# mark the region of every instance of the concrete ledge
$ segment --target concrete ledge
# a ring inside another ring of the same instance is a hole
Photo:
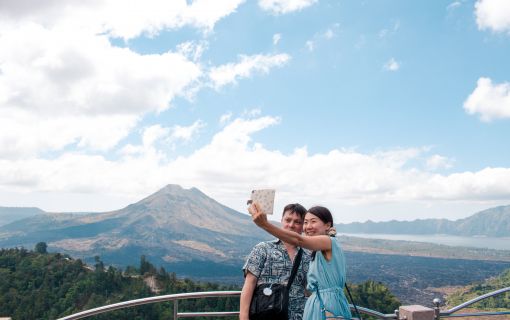
[[[412,320],[434,320],[434,310],[420,305],[410,305],[408,306],[403,306],[399,307],[399,318],[401,319]]]

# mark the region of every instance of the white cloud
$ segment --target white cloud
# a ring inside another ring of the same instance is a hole
[[[379,38],[384,38],[394,34],[399,30],[400,26],[400,21],[396,21],[391,28],[386,28],[379,31]]]
[[[478,28],[482,30],[489,29],[496,32],[510,32],[510,1],[504,0],[478,0],[475,4],[475,12]]]
[[[313,37],[309,40],[305,42],[305,45],[310,52],[312,52],[316,49],[317,45],[321,43],[321,42],[328,41],[332,40],[336,35],[340,27],[340,23],[333,23],[329,28],[322,32],[319,32],[315,33]]]
[[[163,30],[179,28],[187,25],[198,28],[206,32],[210,31],[219,20],[233,13],[244,0],[193,1],[179,0],[172,1],[150,0],[143,3],[125,2],[113,0],[101,1],[66,1],[42,0],[35,3],[25,0],[3,3],[0,13],[0,99],[0,156],[6,158],[23,157],[62,150],[67,147],[106,151],[111,150],[130,133],[145,114],[164,111],[169,108],[174,98],[179,96],[190,98],[202,87],[203,72],[200,61],[201,56],[209,44],[205,41],[180,43],[175,50],[160,54],[140,54],[129,49],[116,47],[110,43],[110,37],[119,37],[128,40],[141,35],[154,35]],[[174,134],[184,134],[182,127]],[[263,65],[260,70],[267,72]]]
[[[447,10],[453,10],[458,8],[463,4],[459,1],[454,1],[447,6]]]
[[[307,48],[310,52],[314,51],[315,47],[315,45],[314,41],[310,40],[307,40],[305,44]]]
[[[192,125],[188,126],[183,126],[177,125],[172,128],[170,137],[169,138],[170,141],[179,141],[188,142],[192,140],[200,131],[201,129],[205,127],[205,123],[201,120],[196,120]]]
[[[195,186],[228,205],[241,209],[240,199],[244,199],[246,191],[256,187],[272,186],[278,190],[280,201],[298,201],[311,205],[319,202],[334,208],[349,205],[357,207],[407,203],[420,208],[422,203],[461,202],[473,211],[473,205],[488,204],[510,198],[510,168],[485,168],[478,171],[468,171],[441,175],[425,165],[448,166],[450,161],[439,155],[428,156],[423,170],[411,165],[427,156],[429,148],[398,149],[372,153],[365,153],[344,149],[333,149],[325,153],[310,154],[305,146],[288,153],[272,150],[253,140],[253,134],[280,123],[279,117],[260,116],[252,118],[236,118],[214,135],[209,144],[188,155],[173,159],[166,156],[165,150],[155,146],[173,133],[171,129],[155,126],[147,128],[142,134],[144,146],[129,147],[120,159],[113,160],[98,156],[68,153],[53,159],[34,159],[0,160],[0,189],[12,192],[45,192],[51,194],[61,192],[88,193],[116,196],[121,195],[134,201],[169,183],[177,183],[187,187]],[[89,202],[80,203],[73,200],[65,209],[84,210],[100,209]],[[65,198],[59,204],[65,207]]]
[[[238,79],[251,77],[255,73],[268,73],[271,68],[276,67],[280,67],[286,64],[290,60],[290,56],[286,54],[264,55],[259,54],[250,56],[242,55],[239,58],[240,62],[236,63],[231,63],[217,67],[213,67],[210,71],[209,76],[213,86],[217,89],[227,84],[236,83]]]
[[[154,145],[156,141],[161,139],[169,135],[170,130],[159,125],[154,125],[145,129],[143,133],[142,140],[143,145],[148,147]]]
[[[37,4],[27,0],[4,2],[1,14],[2,20],[15,21],[29,21],[51,29],[60,28],[60,29],[85,30],[91,34],[97,34],[101,33],[125,39],[131,39],[144,34],[153,35],[162,30],[180,28],[187,25],[210,31],[219,20],[233,13],[244,0],[217,0],[213,2],[206,0],[196,0],[189,3],[185,0],[149,0],[142,2],[133,1],[129,2],[113,0],[97,1],[85,1],[71,0],[64,3],[53,0],[45,0],[37,1]]]
[[[242,114],[242,117],[252,118],[260,116],[262,114],[262,110],[259,108],[252,108],[250,109],[245,109]]]
[[[165,110],[176,96],[186,95],[186,91],[198,81],[202,74],[201,67],[178,53],[169,52],[157,55],[141,55],[128,49],[113,47],[105,36],[74,32],[49,30],[31,23],[5,27],[0,32],[0,94],[0,148],[6,156],[18,156],[46,151],[59,150],[70,144],[76,143],[80,147],[105,150],[114,146],[125,137],[144,113]]]
[[[435,154],[429,157],[426,162],[426,167],[430,170],[444,169],[448,169],[452,167],[454,162],[453,160],[443,156]]]
[[[324,37],[327,39],[332,39],[335,35],[334,31],[332,29],[328,29],[324,34]]]
[[[200,59],[203,53],[207,48],[209,44],[205,41],[199,42],[189,41],[186,42],[182,43],[177,46],[177,52],[181,54],[191,60],[196,62]]]
[[[231,113],[233,112],[229,112],[227,113],[222,115],[219,120],[220,125],[224,125],[231,120],[233,114]]]
[[[494,119],[505,118],[510,118],[510,83],[493,84],[490,78],[480,77],[477,82],[477,86],[473,92],[469,96],[464,103],[464,108],[468,114],[479,114],[482,121],[490,121]]]
[[[138,119],[136,115],[93,115],[89,116],[73,115],[62,116],[56,115],[40,115],[25,111],[6,108],[0,111],[0,158],[16,158],[32,156],[42,152],[49,152],[63,149],[67,146],[72,145],[81,148],[89,148],[93,150],[107,150],[113,147],[134,128]]]
[[[400,66],[400,64],[393,58],[392,58],[388,61],[387,61],[383,67],[385,70],[390,71],[395,71],[399,70]]]
[[[276,33],[278,34],[274,34],[273,37],[273,45],[277,45],[280,42],[281,38],[282,37],[280,33]]]
[[[274,14],[284,14],[296,11],[299,11],[316,3],[319,0],[259,0],[258,3],[261,8],[266,11],[269,11]]]
[[[142,130],[142,145],[137,145],[129,144],[123,147],[120,151],[121,156],[132,157],[148,158],[160,161],[166,160],[168,151],[169,150],[174,150],[178,143],[187,143],[194,139],[199,134],[201,129],[206,126],[202,120],[198,120],[189,126],[184,126],[176,125],[172,127],[164,127],[158,124],[147,127]]]

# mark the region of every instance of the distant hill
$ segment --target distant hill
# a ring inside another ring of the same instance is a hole
[[[385,222],[377,222],[369,221],[361,223],[340,224],[336,225],[338,231],[346,233],[369,233],[392,234],[446,234],[462,236],[479,236],[502,237],[510,237],[510,206],[500,206],[482,211],[466,218],[453,221],[444,219],[420,219],[412,221],[398,221],[394,220]]]
[[[241,262],[255,243],[271,237],[255,226],[248,215],[240,213],[219,203],[195,188],[185,189],[177,185],[168,185],[159,191],[136,203],[119,210],[104,213],[82,214],[58,213],[45,213],[13,222],[0,228],[0,247],[23,246],[29,248],[39,241],[48,242],[49,250],[63,252],[90,261],[98,254],[105,262],[120,265],[134,264],[141,255],[145,255],[157,265],[171,265],[173,270],[183,275],[203,274],[214,270],[218,276],[239,273]]]
[[[20,247],[31,248],[40,241],[47,242],[50,251],[65,253],[93,264],[94,256],[100,256],[105,263],[123,267],[137,263],[138,256],[144,255],[158,266],[163,266],[183,276],[191,276],[195,278],[225,280],[242,279],[240,269],[245,258],[257,242],[273,238],[254,225],[249,216],[224,206],[195,188],[185,189],[177,185],[168,185],[155,193],[122,209],[103,213],[53,213],[43,212],[0,226],[0,247]],[[465,249],[412,242],[386,241],[344,237],[342,241],[346,251],[449,258],[466,258],[479,260],[510,261],[509,251]],[[502,228],[504,220],[508,214],[508,207],[501,207],[482,212],[466,219],[456,221],[440,220],[419,220],[411,222],[397,222],[337,225],[339,232],[360,232],[395,233],[397,229],[402,233],[448,233],[451,224],[460,225],[467,229],[469,225],[485,226],[489,228]],[[495,223],[489,223],[489,219],[495,219]],[[360,226],[357,231],[352,226]],[[392,224],[398,225],[391,229]]]
[[[14,221],[22,219],[40,214],[44,214],[45,212],[39,208],[31,207],[0,207],[0,226],[8,224]]]
[[[482,282],[478,282],[463,288],[456,290],[448,295],[446,300],[449,307],[453,307],[469,300],[488,293],[505,288],[510,286],[510,269],[507,269],[498,276],[489,278]],[[510,303],[510,294],[503,294],[483,300],[475,305],[477,309],[484,310],[493,310],[496,308],[500,308],[504,310],[507,310]]]

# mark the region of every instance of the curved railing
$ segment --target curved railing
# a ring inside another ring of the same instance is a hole
[[[185,293],[165,295],[150,297],[127,301],[99,307],[74,314],[58,319],[59,320],[71,320],[80,319],[116,310],[142,305],[162,302],[173,301],[174,305],[173,310],[173,319],[206,316],[212,316],[221,317],[238,315],[240,312],[196,312],[178,313],[178,300],[186,299],[218,297],[239,296],[241,291],[214,291],[210,292],[203,292]]]
[[[396,312],[392,314],[384,314],[371,309],[365,308],[364,307],[356,306],[356,307],[361,314],[368,315],[376,318],[377,319],[398,319],[398,313],[397,315],[398,310],[396,310]],[[354,306],[351,304],[349,305],[351,309],[354,312],[355,310]],[[356,314],[353,312],[353,316],[354,315]],[[354,319],[359,319],[357,318],[351,318]]]
[[[493,297],[501,294],[510,291],[510,287],[506,287],[477,297],[445,311],[439,311],[440,299],[434,299],[435,308],[436,312],[436,319],[440,319],[442,317],[462,317],[485,316],[509,315],[510,311],[506,311],[482,312],[468,313],[456,314],[456,312],[461,310],[475,303],[491,297]]]
[[[72,320],[81,319],[96,315],[101,314],[120,309],[161,302],[173,301],[173,319],[196,317],[204,317],[209,316],[220,317],[235,316],[239,315],[239,311],[211,312],[178,312],[178,300],[202,298],[240,296],[241,291],[214,291],[210,292],[205,292],[185,293],[165,295],[138,299],[103,306],[73,314],[59,319],[57,320]],[[396,314],[385,314],[366,308],[357,306],[360,313],[372,316],[378,319],[396,319],[398,318]],[[354,306],[350,305],[351,309],[354,310]]]
[[[161,302],[173,301],[173,319],[196,317],[204,317],[209,316],[220,317],[235,316],[239,315],[239,311],[207,312],[178,312],[178,301],[185,299],[210,298],[214,297],[219,298],[223,297],[240,296],[241,291],[212,291],[206,292],[182,293],[150,297],[127,301],[104,306],[84,311],[58,319],[59,320],[71,320],[80,319],[120,309]],[[510,287],[508,287],[485,294],[461,304],[448,310],[443,311],[439,311],[440,299],[434,299],[435,309],[435,319],[451,317],[462,317],[508,315],[510,311],[502,311],[467,313],[457,314],[456,312],[461,310],[479,301],[505,293],[510,291]],[[357,306],[358,311],[362,314],[374,317],[378,319],[399,319],[398,310],[391,314],[385,314],[363,307]],[[351,310],[354,310],[354,306],[350,304]]]

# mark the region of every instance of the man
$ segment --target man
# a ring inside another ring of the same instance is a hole
[[[240,300],[240,320],[248,320],[250,303],[255,289],[258,284],[267,283],[286,283],[290,276],[294,260],[299,248],[276,239],[272,241],[261,242],[254,247],[247,260],[243,268],[245,279]],[[304,292],[306,285],[306,275],[310,260],[310,253],[304,250],[298,271],[290,289],[289,296],[289,320],[301,320],[306,299]],[[281,222],[281,228],[301,234],[303,230],[303,221],[307,210],[299,204],[290,204],[284,207]]]

